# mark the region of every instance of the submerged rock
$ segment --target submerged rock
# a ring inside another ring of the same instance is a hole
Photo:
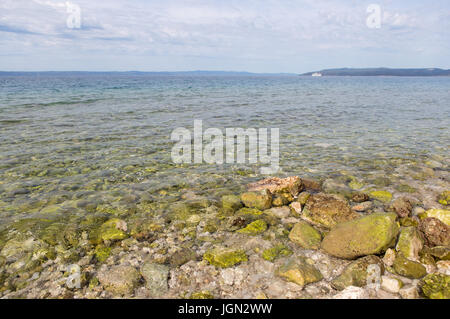
[[[371,193],[370,191],[370,196],[375,199],[380,201],[386,203],[390,202],[392,198],[392,194],[390,192],[386,191],[372,191]]]
[[[262,258],[264,259],[272,262],[279,257],[288,256],[292,254],[292,252],[287,246],[283,244],[280,244],[276,246],[265,250],[264,250],[262,254]]]
[[[293,242],[299,245],[303,248],[308,249],[319,249],[322,237],[320,233],[312,226],[305,222],[302,221],[296,224],[295,224],[291,231],[289,235],[289,239]]]
[[[269,191],[265,190],[258,192],[247,192],[242,194],[241,196],[241,200],[247,208],[255,208],[259,210],[265,210],[271,208],[272,204],[272,196]]]
[[[309,190],[318,192],[322,190],[322,188],[321,183],[311,179],[307,179],[303,178],[302,181],[303,184],[306,189]]]
[[[401,254],[397,254],[393,264],[393,268],[397,274],[401,275],[402,276],[414,279],[419,279],[423,277],[427,274],[426,268],[423,265],[418,262],[413,261],[408,259]]]
[[[396,214],[392,213],[377,213],[339,224],[330,231],[325,237],[321,246],[324,251],[331,255],[342,258],[351,259],[361,256],[381,253],[394,244],[399,231],[399,226],[396,220]]]
[[[245,227],[237,231],[238,232],[244,234],[253,235],[257,235],[262,233],[267,230],[267,224],[265,221],[261,220],[257,220],[253,222],[252,222]]]
[[[168,285],[169,267],[159,264],[148,262],[142,266],[141,270],[141,274],[143,278],[144,278],[146,282],[146,286],[150,293],[153,298],[157,298],[163,296],[168,290]]]
[[[420,232],[414,227],[405,227],[401,229],[398,241],[396,246],[396,250],[401,253],[407,258],[414,260],[418,260],[419,256],[419,252],[421,251],[423,247],[424,241]]]
[[[353,286],[349,286],[339,293],[334,296],[333,295],[333,299],[367,299],[369,296],[367,292],[362,288]]]
[[[109,269],[105,269],[101,271],[97,274],[98,279],[105,289],[115,294],[123,295],[126,294],[131,294],[137,286],[139,282],[141,277],[138,271],[134,267],[128,266],[124,266],[120,265],[118,266],[114,266]]]
[[[243,206],[239,196],[233,195],[224,195],[226,196],[222,196],[222,207],[224,212],[227,213],[233,213],[238,210],[242,208]]]
[[[99,243],[107,241],[111,241],[122,240],[128,237],[126,232],[127,226],[126,222],[120,219],[113,218],[102,224],[100,228],[92,233],[91,234],[91,242],[95,243]]]
[[[419,225],[419,229],[424,235],[427,244],[431,246],[450,246],[450,227],[445,224],[436,218],[426,218],[421,220]]]
[[[247,185],[249,191],[255,191],[268,190],[270,193],[275,194],[288,193],[292,195],[292,196],[296,196],[303,188],[302,180],[297,176],[292,176],[282,179],[277,177],[273,177],[269,178]]]
[[[353,286],[362,287],[366,285],[369,276],[369,272],[374,270],[370,269],[371,265],[376,265],[380,271],[379,275],[381,276],[384,272],[384,266],[382,261],[378,256],[369,255],[361,258],[353,262],[346,267],[342,273],[331,282],[332,287],[338,290],[342,290],[349,286]]]
[[[443,205],[446,206],[446,205],[450,205],[450,191],[448,190],[441,193],[438,198],[438,202]]]
[[[369,195],[368,195],[364,193],[356,193],[352,195],[351,199],[353,202],[360,203],[369,201],[370,198]]]
[[[302,212],[302,217],[307,220],[315,224],[318,224],[330,228],[339,223],[351,220],[357,217],[359,215],[352,211],[348,203],[337,196],[319,193],[319,194],[311,195],[308,200]]]
[[[248,260],[247,256],[243,250],[239,249],[234,249],[222,247],[217,247],[206,252],[202,257],[212,265],[222,268],[226,268],[231,267],[239,263],[244,262]]]
[[[421,286],[422,291],[425,296],[431,299],[450,299],[450,276],[443,274],[430,274],[422,279]]]
[[[308,263],[304,257],[299,257],[297,258],[291,258],[276,271],[277,275],[290,282],[296,283],[298,285],[302,287],[310,283],[316,282],[322,280],[323,277],[319,270],[315,268],[312,264]]]

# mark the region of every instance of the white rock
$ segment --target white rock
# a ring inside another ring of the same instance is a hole
[[[388,266],[392,266],[394,262],[395,258],[395,251],[393,249],[389,248],[390,249],[387,249],[384,256],[382,260],[383,260],[384,264]]]
[[[419,294],[417,288],[413,285],[409,285],[402,287],[399,291],[400,296],[401,294],[402,299],[417,299],[419,298]]]
[[[448,275],[450,275],[450,260],[440,260],[442,261],[438,261],[436,264],[438,271],[439,272]]]
[[[349,286],[342,291],[334,296],[333,299],[366,299],[369,297],[367,293],[363,288],[353,286]]]
[[[381,288],[386,291],[389,292],[394,293],[398,293],[401,288],[403,284],[402,281],[396,278],[394,278],[386,276],[382,276],[381,281]]]

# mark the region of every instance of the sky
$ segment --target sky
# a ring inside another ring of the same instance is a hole
[[[221,70],[269,73],[301,73],[329,68],[346,67],[429,67],[450,68],[450,0],[421,1],[415,0],[170,0],[0,0],[0,71],[158,71]]]

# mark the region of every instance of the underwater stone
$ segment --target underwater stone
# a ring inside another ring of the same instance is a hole
[[[414,227],[405,227],[401,229],[398,241],[396,247],[396,251],[402,253],[406,258],[414,260],[418,260],[419,256],[419,252],[422,250],[424,243],[421,233]]]
[[[97,276],[100,282],[105,288],[107,290],[113,293],[122,295],[127,294],[131,294],[137,286],[141,277],[138,271],[133,267],[129,266],[125,266],[119,265],[99,272]]]
[[[264,250],[262,254],[262,258],[264,259],[272,262],[279,257],[286,256],[288,256],[292,254],[292,252],[287,246],[283,244],[280,244],[276,246],[265,250]]]
[[[153,298],[157,298],[163,295],[168,292],[168,288],[169,266],[159,264],[155,263],[147,262],[141,267],[141,275],[145,280],[147,289],[149,289],[150,294]]]
[[[289,239],[300,246],[305,249],[319,249],[322,238],[321,234],[312,226],[305,222],[302,221],[294,225],[294,226],[289,234]]]
[[[239,196],[233,195],[226,195],[222,196],[222,207],[225,213],[233,213],[243,207],[243,205],[241,201]]]
[[[373,191],[369,193],[371,197],[382,202],[386,203],[390,202],[392,198],[392,194],[390,192],[386,191]]]
[[[276,274],[287,281],[295,283],[303,288],[307,284],[316,282],[322,280],[323,276],[320,271],[316,268],[303,257],[295,257],[290,259],[279,268],[277,269]]]
[[[450,227],[445,224],[436,218],[426,218],[421,220],[419,226],[419,230],[423,233],[425,238],[428,245],[433,246],[450,246]]]
[[[399,217],[405,217],[409,216],[412,210],[412,206],[409,200],[405,198],[398,198],[392,202],[392,209],[396,212]]]
[[[247,192],[242,194],[241,196],[241,200],[244,204],[246,207],[259,209],[260,210],[265,210],[271,208],[272,204],[272,196],[269,191],[265,190],[266,191],[256,192]]]
[[[277,177],[273,177],[269,178],[247,185],[248,191],[257,191],[268,190],[270,193],[275,194],[288,193],[292,195],[292,196],[296,196],[303,188],[302,180],[297,176],[292,176],[282,179]]]
[[[217,267],[224,268],[232,267],[236,264],[247,261],[248,260],[247,256],[243,250],[239,249],[235,249],[220,247],[218,247],[213,249],[206,252],[202,257],[211,264]]]
[[[244,234],[253,235],[257,235],[262,233],[267,230],[267,224],[265,221],[261,220],[257,220],[253,222],[252,222],[246,226],[246,227],[239,230],[237,232]]]
[[[443,205],[446,206],[446,205],[450,205],[450,191],[449,190],[442,192],[438,197],[438,202]]]

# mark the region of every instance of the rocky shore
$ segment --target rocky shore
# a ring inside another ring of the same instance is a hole
[[[415,299],[419,298],[450,299],[450,209],[449,173],[445,170],[423,169],[424,180],[429,177],[439,180],[441,184],[419,191],[413,186],[402,184],[394,188],[381,176],[376,182],[368,183],[353,176],[318,181],[294,176],[283,178],[273,177],[249,183],[243,192],[220,194],[215,201],[189,190],[182,194],[179,201],[168,203],[139,203],[139,211],[124,217],[107,210],[101,205],[85,206],[98,213],[67,222],[52,222],[44,218],[30,218],[17,221],[0,232],[0,298],[307,298],[359,299],[364,298]]]

